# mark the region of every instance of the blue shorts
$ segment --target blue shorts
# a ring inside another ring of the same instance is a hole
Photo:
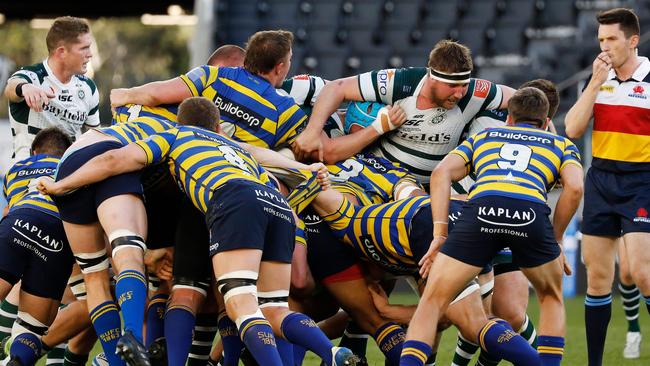
[[[467,202],[463,208],[461,217],[457,220],[453,230],[442,247],[441,252],[451,257],[473,266],[482,267],[491,262],[500,250],[505,247],[510,247],[513,254],[513,263],[519,267],[526,268],[535,267],[550,262],[560,255],[560,247],[554,238],[554,234],[549,218],[550,208],[544,204],[504,197],[490,196],[475,199]]]
[[[455,199],[451,199],[449,205],[448,224],[449,222],[448,228],[448,232],[452,231],[456,222],[462,214],[463,207],[466,202],[467,201]],[[493,268],[492,263],[487,263],[483,268],[479,274],[480,275],[486,274],[491,272]]]
[[[57,300],[61,299],[71,272],[74,259],[60,219],[35,209],[24,208],[14,210],[0,221],[0,273],[0,277],[12,285],[22,279],[22,290],[32,295]]]
[[[641,171],[632,173],[614,173],[591,167],[586,175],[585,184],[582,230],[583,234],[598,236],[609,236],[618,237],[629,232],[650,232],[650,172]]]
[[[302,216],[304,220],[308,240],[307,243],[307,257],[310,270],[313,276],[317,281],[321,281],[326,278],[344,271],[355,265],[359,260],[354,249],[351,246],[344,243],[334,236],[328,224],[321,219],[310,206],[302,212]]]
[[[235,179],[227,182],[215,191],[208,205],[206,220],[210,235],[210,256],[221,252],[238,249],[258,249],[263,251],[262,261],[274,261],[286,263],[291,263],[295,241],[296,226],[292,211],[287,202],[280,192],[262,184],[241,179]]]
[[[79,188],[65,195],[52,197],[58,208],[62,221],[77,224],[90,224],[98,221],[96,209],[103,201],[112,197],[127,194],[134,194],[139,196],[143,194],[139,172],[132,172],[114,176],[100,182]],[[56,182],[70,175],[91,159],[107,151],[124,147],[121,143],[114,141],[102,141],[79,149],[64,157],[60,162],[57,171]]]

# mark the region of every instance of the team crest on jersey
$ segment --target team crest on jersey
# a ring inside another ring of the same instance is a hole
[[[645,91],[642,85],[637,85],[632,88],[633,93],[627,95],[630,97],[641,99],[647,99],[647,97],[644,93]]]
[[[78,90],[78,96],[80,99],[84,99],[85,95],[84,91],[82,90]]]
[[[486,98],[489,92],[490,88],[490,82],[486,80],[480,79],[475,79],[475,85],[474,89],[473,94],[476,97],[482,98]]]
[[[632,220],[635,222],[650,223],[650,219],[648,216],[648,211],[644,208],[642,207],[638,209],[636,213],[636,217]]]

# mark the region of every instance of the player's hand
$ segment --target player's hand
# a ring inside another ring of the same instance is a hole
[[[128,103],[128,89],[126,88],[119,88],[115,89],[110,90],[110,98],[111,108],[115,108],[124,105]]]
[[[443,236],[435,236],[432,241],[430,246],[427,252],[418,263],[420,267],[419,273],[422,278],[427,278],[436,255],[437,255],[442,245],[443,245],[447,238]]]
[[[383,309],[389,305],[388,296],[380,285],[376,283],[371,283],[368,285],[368,289],[373,301],[375,307],[379,310]]]
[[[571,276],[572,274],[572,269],[570,265],[567,261],[562,245],[560,245],[561,252],[560,257],[561,262],[563,267],[563,271],[567,276]]]
[[[317,178],[322,190],[327,190],[330,186],[329,172],[326,166],[322,163],[314,163],[308,166],[310,171],[317,173]]]
[[[144,263],[149,273],[154,273],[160,280],[170,280],[174,277],[172,273],[173,267],[173,248],[161,248],[159,249],[149,249],[145,252],[144,259]]]
[[[65,193],[54,180],[50,177],[38,177],[37,180],[36,187],[41,194],[46,195],[52,195],[56,196]]]
[[[54,89],[50,88],[47,90],[41,88],[35,85],[29,83],[22,86],[22,91],[24,99],[28,107],[36,112],[42,112],[45,105],[49,104],[49,99],[54,98],[55,94]]]
[[[382,135],[388,132],[396,129],[403,124],[406,120],[406,114],[400,106],[396,105],[388,105],[380,109],[376,118],[372,123],[371,126],[376,130],[379,135]]]
[[[323,161],[323,145],[320,137],[321,131],[312,131],[307,127],[303,132],[299,134],[291,147],[297,161],[303,161],[308,160],[311,155],[317,151],[318,161]]]
[[[609,56],[606,52],[601,52],[596,58],[593,63],[592,68],[592,76],[591,80],[598,85],[602,85],[608,78],[609,72],[612,68],[612,64],[611,60]]]

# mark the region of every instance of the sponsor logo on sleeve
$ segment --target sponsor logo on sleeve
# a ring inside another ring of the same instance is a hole
[[[489,92],[491,84],[489,81],[481,79],[475,79],[475,85],[474,89],[473,94],[476,97],[482,98],[486,98]]]

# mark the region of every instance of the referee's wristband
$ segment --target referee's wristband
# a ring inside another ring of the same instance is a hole
[[[18,97],[22,98],[24,97],[22,89],[24,86],[25,85],[30,83],[24,82],[16,85],[15,89],[15,93]]]

